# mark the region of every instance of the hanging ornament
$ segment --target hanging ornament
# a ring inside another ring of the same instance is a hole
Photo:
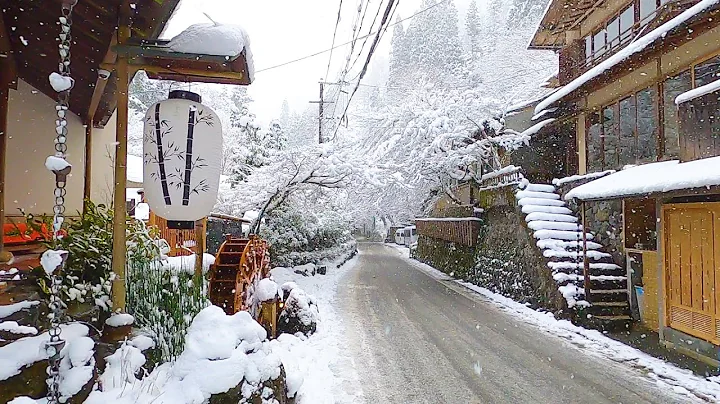
[[[173,228],[192,229],[195,221],[203,218],[209,215],[217,199],[221,170],[220,166],[222,151],[222,128],[218,115],[208,107],[202,104],[200,95],[188,91],[176,90],[170,92],[169,99],[152,105],[145,116],[144,137],[144,182],[145,198],[151,209],[155,214],[168,220],[168,227]]]

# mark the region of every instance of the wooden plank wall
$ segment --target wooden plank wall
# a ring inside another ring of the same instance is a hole
[[[417,231],[420,236],[424,236],[470,246],[476,246],[481,225],[481,221],[475,220],[430,220],[417,220],[416,225]]]

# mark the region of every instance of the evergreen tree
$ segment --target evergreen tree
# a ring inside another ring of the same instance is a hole
[[[403,25],[399,22],[401,17],[397,17],[396,24],[393,29],[393,35],[391,41],[391,48],[389,72],[389,82],[390,86],[399,86],[403,83],[403,79],[408,62],[405,57],[407,50],[407,44],[405,41],[405,31]]]
[[[284,99],[281,107],[281,111],[279,119],[279,124],[284,128],[288,127],[288,126],[290,122],[290,109],[289,104],[287,99]]]
[[[475,57],[480,50],[479,46],[480,36],[480,27],[481,23],[480,18],[478,12],[476,1],[472,0],[469,6],[468,11],[466,17],[466,29],[467,35],[469,42],[471,54]]]
[[[543,11],[547,4],[547,0],[513,0],[513,3],[508,14],[507,27],[509,31],[516,31],[533,22],[538,21],[542,16]]]

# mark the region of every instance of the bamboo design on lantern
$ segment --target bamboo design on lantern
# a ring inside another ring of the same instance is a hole
[[[185,158],[185,166],[183,186],[183,198],[182,202],[184,206],[188,206],[191,193],[206,192],[209,188],[206,179],[203,179],[191,190],[191,177],[193,169],[206,167],[205,159],[199,157],[193,158],[193,152],[194,132],[195,126],[201,123],[205,124],[209,126],[215,125],[211,114],[204,115],[204,110],[198,110],[194,105],[190,107],[188,117],[188,127]]]

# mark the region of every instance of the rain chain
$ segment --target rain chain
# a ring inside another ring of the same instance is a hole
[[[48,391],[47,402],[52,404],[59,403],[61,399],[59,389],[60,377],[59,373],[60,363],[60,353],[65,344],[60,335],[61,331],[60,324],[64,316],[63,304],[61,300],[61,292],[62,278],[59,273],[62,265],[51,274],[51,285],[50,308],[52,312],[49,339],[45,346],[49,364],[47,369],[48,377]],[[71,16],[73,8],[78,0],[65,0],[62,5],[61,14],[59,21],[61,29],[59,36],[59,75],[70,78],[70,47],[72,39],[71,32],[72,21]],[[70,93],[70,88],[59,92],[56,107],[57,121],[56,119],[55,158],[66,159],[68,127],[67,117]],[[66,188],[67,177],[71,168],[68,164],[64,169],[55,171],[56,183],[54,194],[53,238],[56,242],[60,235],[61,227],[64,221]]]

